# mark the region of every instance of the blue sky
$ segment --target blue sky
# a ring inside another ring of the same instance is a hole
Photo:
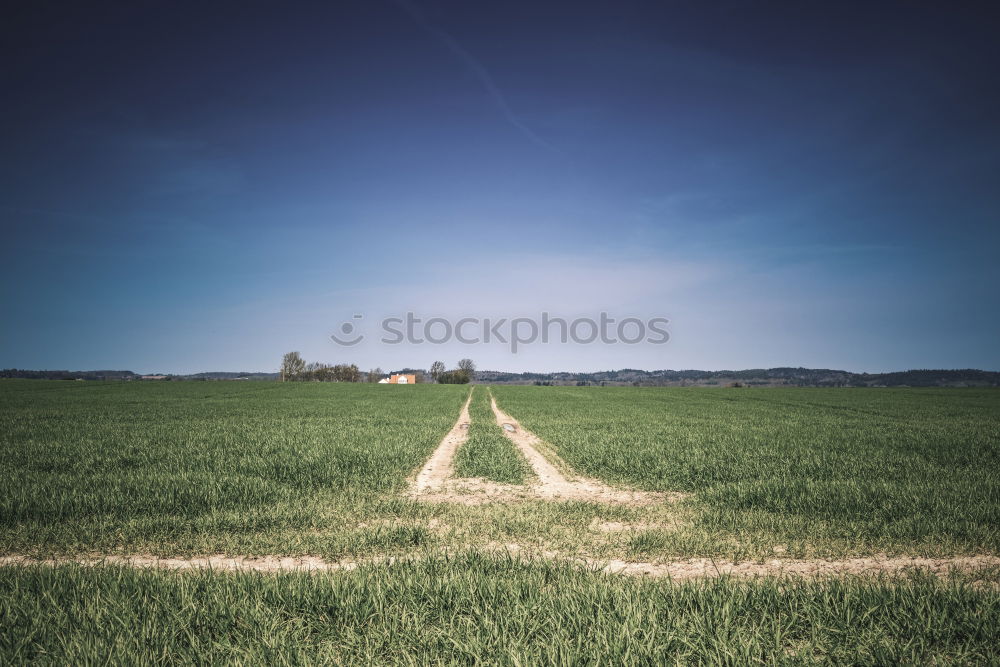
[[[639,3],[443,3],[403,1],[348,5],[155,3],[102,9],[30,7],[8,22],[2,80],[10,100],[1,111],[0,222],[3,229],[1,367],[112,368],[140,371],[275,370],[283,352],[298,349],[307,359],[394,368],[473,357],[480,367],[517,371],[804,366],[866,371],[975,367],[1000,371],[998,280],[1000,138],[996,18],[973,8],[930,9],[901,4]],[[379,317],[413,311],[428,317],[596,316],[603,310],[619,317],[668,317],[671,339],[666,345],[533,345],[513,355],[504,345],[383,345],[374,334]],[[328,337],[355,314],[364,314],[365,342],[340,348]]]

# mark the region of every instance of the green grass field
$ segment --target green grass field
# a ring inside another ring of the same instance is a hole
[[[718,550],[745,548],[747,555],[763,554],[774,544],[803,556],[836,556],[885,552],[933,555],[1000,551],[1000,394],[995,390],[901,389],[670,389],[543,387],[494,387],[498,402],[548,443],[575,469],[602,479],[645,489],[691,491],[692,530],[646,536],[646,552],[680,554],[694,541],[718,541]]]
[[[439,663],[796,663],[999,662],[1000,569],[940,577],[909,574],[871,578],[650,581],[600,574],[569,563],[573,557],[658,562],[697,557],[740,560],[1000,554],[1000,392],[989,390],[656,389],[532,387],[474,387],[468,440],[455,456],[456,475],[517,484],[533,480],[529,467],[495,423],[488,396],[545,442],[570,470],[620,486],[686,493],[682,501],[639,505],[535,499],[481,504],[422,502],[408,495],[408,483],[455,422],[470,387],[233,382],[115,383],[0,381],[0,553],[20,556],[191,555],[310,555],[335,560],[401,555],[405,561],[321,574],[144,571],[115,566],[0,566],[0,662]],[[518,545],[524,561],[497,552],[502,545]]]
[[[77,551],[175,553],[317,553],[333,556],[412,548],[426,540],[426,532],[418,526],[393,524],[392,519],[405,512],[395,494],[405,487],[405,478],[424,461],[453,422],[469,388],[444,386],[388,387],[375,385],[246,383],[109,383],[0,381],[0,445],[4,452],[0,470],[0,551],[63,553]]]
[[[0,549],[5,553],[312,554],[328,558],[496,542],[644,560],[690,556],[762,559],[778,548],[793,557],[846,557],[883,553],[931,556],[1000,552],[1000,392],[991,390],[805,389],[681,389],[492,387],[500,405],[540,436],[572,469],[614,484],[691,493],[681,504],[646,507],[537,502],[466,507],[417,503],[405,497],[406,482],[453,424],[469,387],[420,385],[408,387],[315,383],[111,383],[8,381],[0,383],[0,485]],[[519,484],[529,473],[526,464],[494,422],[486,387],[475,387],[468,440],[454,462],[459,475]],[[596,520],[644,527],[605,536],[588,529]]]

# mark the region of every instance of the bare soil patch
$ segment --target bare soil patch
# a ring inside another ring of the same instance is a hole
[[[636,532],[655,529],[675,529],[678,524],[674,523],[656,523],[643,521],[635,522],[611,521],[602,521],[595,517],[589,526],[591,530],[603,533],[632,532]]]
[[[452,478],[444,481],[432,488],[426,489],[414,496],[422,501],[433,502],[449,502],[470,505],[478,505],[499,502],[506,502],[537,499],[530,486],[506,484],[480,478]]]
[[[810,577],[833,576],[872,576],[910,571],[921,571],[941,576],[953,571],[967,572],[1000,565],[1000,557],[985,555],[963,557],[943,558],[890,557],[860,558],[841,560],[789,560],[775,559],[763,562],[748,561],[744,562],[721,561],[712,559],[690,559],[659,564],[613,560],[603,563],[587,562],[608,573],[656,577],[668,577],[676,580],[730,576],[741,578],[767,576],[801,576]]]

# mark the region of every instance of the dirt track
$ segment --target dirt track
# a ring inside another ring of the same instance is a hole
[[[417,475],[411,486],[413,493],[421,494],[441,488],[447,480],[454,476],[454,470],[453,461],[459,447],[467,440],[470,421],[469,408],[472,396],[471,391],[460,412],[458,420],[434,451],[427,462]]]
[[[569,470],[569,466],[556,458],[555,454],[549,454],[559,465],[554,465],[538,449],[542,444],[541,440],[509,415],[501,410],[491,395],[491,403],[494,414],[505,435],[517,446],[536,474],[538,482],[534,490],[539,497],[554,500],[568,500],[609,503],[621,503],[639,505],[679,499],[683,494],[667,494],[618,489],[596,480],[573,474],[572,480],[562,473],[560,469]]]
[[[564,562],[602,573],[668,579],[677,581],[720,577],[751,578],[768,576],[783,577],[867,576],[891,575],[909,572],[922,572],[938,576],[946,576],[952,572],[973,572],[989,567],[1000,567],[1000,557],[985,555],[945,558],[880,557],[839,560],[779,560],[739,562],[701,558],[652,563],[565,557],[550,552],[539,556],[527,555],[515,544],[485,551],[521,557],[527,562],[539,560]],[[106,565],[169,570],[192,570],[207,569],[225,571],[286,572],[300,571],[315,572],[350,571],[362,566],[383,563],[398,563],[434,553],[421,552],[404,557],[377,557],[356,561],[326,561],[320,558],[271,556],[251,557],[206,556],[188,559],[162,558],[141,555],[131,556],[101,556],[36,559],[24,556],[0,556],[0,566],[55,566],[69,564],[88,566]]]
[[[526,500],[574,501],[641,505],[676,500],[683,494],[654,493],[614,488],[599,481],[572,474],[568,476],[561,471],[570,469],[552,453],[548,458],[538,450],[543,444],[538,437],[522,427],[514,418],[502,411],[491,395],[491,405],[497,424],[518,449],[532,468],[536,478],[523,485],[502,484],[478,478],[455,478],[453,462],[455,455],[468,436],[470,394],[457,421],[410,484],[410,496],[424,501],[472,504]]]
[[[455,478],[454,459],[458,450],[467,440],[470,423],[469,407],[472,396],[471,391],[457,421],[435,449],[430,458],[412,481],[410,487],[410,495],[416,499],[428,502],[451,502],[473,505],[527,498],[532,495],[528,487],[498,483],[478,478]]]

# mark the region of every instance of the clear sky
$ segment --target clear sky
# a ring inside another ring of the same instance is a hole
[[[866,371],[974,367],[1000,371],[1000,224],[1000,96],[998,16],[968,3],[449,2],[376,0],[356,3],[224,3],[130,2],[99,9],[94,3],[25,3],[3,20],[0,205],[3,244],[0,366],[43,369],[130,369],[135,371],[276,370],[283,352],[299,349],[306,359],[393,368],[473,357],[481,368],[518,371],[803,366]],[[669,317],[670,342],[659,345],[532,345],[513,355],[504,344],[384,345],[372,334],[379,318],[409,311],[425,316],[536,317],[543,311],[565,316]],[[358,322],[368,337],[356,347],[339,347],[329,336],[346,320]]]

